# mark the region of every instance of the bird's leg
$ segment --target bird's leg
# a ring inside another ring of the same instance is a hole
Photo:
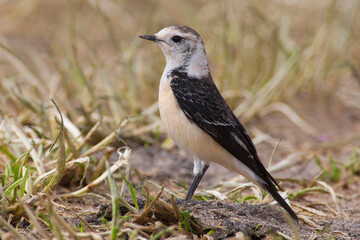
[[[192,183],[185,199],[184,206],[188,205],[187,204],[191,199],[197,187],[205,173],[209,167],[209,164],[205,163],[195,156],[194,157],[194,173],[195,177]]]

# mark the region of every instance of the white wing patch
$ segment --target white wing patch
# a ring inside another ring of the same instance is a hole
[[[250,153],[247,147],[244,143],[244,142],[240,140],[238,136],[233,132],[231,132],[231,135],[238,144],[250,154]]]

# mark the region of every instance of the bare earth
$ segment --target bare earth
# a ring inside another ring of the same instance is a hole
[[[326,181],[336,195],[337,205],[329,192],[315,191],[300,195],[291,201],[292,206],[300,217],[299,223],[294,223],[284,216],[283,211],[280,207],[267,204],[273,200],[269,199],[263,203],[237,203],[231,200],[192,201],[188,206],[196,233],[203,235],[212,232],[211,236],[215,239],[220,239],[245,236],[255,239],[266,239],[270,236],[275,237],[280,233],[294,238],[309,239],[360,239],[360,212],[359,208],[360,192],[360,172],[358,168],[351,177],[344,169],[336,182]],[[319,102],[314,98],[312,106],[303,104],[304,98],[298,97],[292,101],[290,107],[315,129],[314,133],[306,134],[303,129],[290,121],[284,114],[277,112],[269,113],[254,120],[247,126],[256,143],[259,132],[267,133],[268,139],[257,144],[259,154],[265,166],[278,139],[282,139],[271,166],[275,166],[289,155],[299,153],[297,157],[293,158],[287,167],[275,170],[273,174],[290,194],[294,194],[308,187],[321,171],[316,161],[316,156],[332,156],[339,168],[343,168],[350,161],[355,149],[359,146],[360,112],[346,107],[334,98],[327,104]],[[136,188],[140,208],[144,207],[144,199],[139,187],[144,186],[148,187],[153,196],[159,191],[159,187],[155,187],[150,181],[160,185],[184,198],[186,191],[178,185],[184,181],[188,187],[193,179],[192,170],[192,157],[176,147],[169,149],[164,149],[157,145],[145,147],[129,139],[125,141],[130,145],[132,152],[130,160],[132,168],[129,179]],[[96,197],[87,195],[77,198],[65,199],[67,205],[80,215],[92,226],[99,229],[104,229],[104,219],[111,221],[112,208],[108,200],[102,200]],[[197,191],[213,189],[216,185],[221,184],[225,181],[231,181],[239,175],[213,163],[204,177]],[[175,226],[179,224],[176,219],[168,212],[158,209],[150,212],[147,219],[152,223],[161,222],[167,226]],[[67,221],[76,226],[80,227],[80,220],[66,209],[57,208],[58,213]],[[109,187],[104,184],[91,190],[100,195],[109,196]],[[66,193],[75,189],[66,185],[58,187],[57,194]],[[161,199],[169,202],[170,194],[163,194]],[[24,221],[23,226],[25,235],[29,230],[28,225]],[[184,236],[191,238],[195,236],[183,231]],[[114,162],[118,158],[114,153],[111,158]],[[244,191],[245,195],[251,195],[252,191]],[[126,214],[127,210],[122,208],[122,215]],[[114,175],[116,179],[120,180],[122,176]],[[329,168],[324,161],[324,168]],[[97,154],[96,159],[102,157]],[[143,226],[148,225],[145,220]],[[23,224],[18,224],[19,229]]]
[[[283,141],[277,149],[276,156],[272,164],[274,164],[295,149],[306,152],[308,156],[317,152],[325,152],[334,158],[337,163],[347,163],[353,154],[353,150],[359,142],[355,129],[360,129],[360,112],[348,109],[335,101],[331,101],[331,107],[315,100],[312,106],[301,104],[303,98],[293,99],[293,109],[299,114],[312,126],[317,130],[316,134],[311,136],[306,134],[281,113],[273,113],[256,120],[249,126],[250,132],[255,127],[275,138],[281,138]],[[242,204],[226,201],[217,201],[213,202],[198,202],[188,205],[193,217],[199,221],[202,226],[208,226],[208,229],[217,229],[215,236],[219,238],[234,236],[238,232],[242,232],[249,236],[262,238],[271,229],[275,229],[289,236],[294,236],[294,230],[292,225],[288,224],[279,210],[271,206],[263,204]],[[294,208],[322,228],[317,229],[301,221],[295,226],[302,239],[311,239],[318,235],[325,239],[330,235],[340,239],[360,239],[360,213],[358,205],[360,198],[359,190],[360,188],[359,173],[357,173],[350,186],[345,178],[332,185],[337,194],[342,197],[337,199],[340,212],[332,213],[330,209],[337,209],[329,194],[317,192],[313,194],[309,194],[294,201],[296,205],[310,206],[323,212],[327,215],[322,217],[295,207]],[[164,150],[157,146],[147,147],[134,146],[131,161],[132,167],[144,177],[159,184],[163,184],[170,189],[181,189],[171,181],[180,182],[184,179],[188,187],[192,180],[192,158],[177,148],[170,150]],[[319,174],[320,170],[313,157],[306,157],[298,163],[273,174],[278,178],[292,178],[308,182]],[[235,178],[237,174],[213,163],[199,186],[198,191],[202,189],[208,189],[220,182]],[[261,159],[269,159],[273,146],[267,143],[262,143],[257,146]],[[291,194],[301,189],[299,185],[284,181],[283,185]],[[346,141],[350,136],[353,141]],[[185,197],[185,191],[180,190]],[[257,225],[261,226],[255,231]],[[324,204],[331,208],[326,208]]]

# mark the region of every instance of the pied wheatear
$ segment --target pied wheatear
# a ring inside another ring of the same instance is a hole
[[[255,147],[247,132],[234,114],[221,95],[212,78],[209,70],[207,58],[203,42],[200,36],[195,30],[183,25],[178,25],[165,28],[153,35],[143,35],[138,37],[155,42],[161,49],[166,59],[166,66],[160,81],[159,94],[159,108],[161,117],[168,134],[178,146],[194,156],[194,180],[185,199],[185,204],[190,200],[198,185],[209,166],[210,162],[216,162],[231,170],[240,173],[266,191],[290,214],[293,219],[297,220],[296,214],[279,194],[277,188],[281,189],[275,180],[265,168],[258,157]]]

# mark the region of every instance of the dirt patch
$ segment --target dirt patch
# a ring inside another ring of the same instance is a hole
[[[359,121],[354,120],[360,117],[360,111],[351,111],[333,98],[331,108],[326,103],[313,100],[313,105],[301,104],[309,100],[303,97],[292,100],[291,108],[317,130],[313,135],[306,134],[297,126],[281,113],[275,112],[257,119],[248,127],[251,133],[256,132],[255,126],[270,136],[272,141],[264,141],[257,145],[258,150],[266,166],[274,144],[274,140],[283,139],[277,151],[272,166],[296,150],[306,152],[298,163],[273,173],[274,176],[280,178],[287,191],[294,194],[307,186],[322,171],[316,161],[316,156],[328,156],[333,158],[340,169],[350,161],[359,142],[355,137],[350,143],[346,141],[347,137],[358,134],[354,129],[360,129]],[[325,214],[326,216],[320,216],[294,206],[296,210],[315,223],[317,227],[309,225],[301,220],[297,226],[298,232],[302,239],[306,239],[318,237],[317,239],[328,239],[331,235],[337,239],[356,239],[360,237],[359,222],[360,213],[358,207],[360,196],[358,192],[360,179],[357,173],[351,177],[342,172],[341,179],[336,182],[329,183],[338,196],[336,205],[329,193],[314,192],[293,200],[294,205],[308,206]],[[224,202],[197,202],[188,205],[193,217],[198,220],[202,227],[210,229],[217,229],[214,236],[220,238],[235,236],[238,231],[256,238],[263,238],[272,229],[293,237],[295,230],[283,217],[279,209],[264,204],[243,204]],[[132,167],[148,179],[164,185],[170,189],[185,196],[186,192],[172,181],[180,183],[184,180],[188,187],[193,178],[192,171],[192,157],[177,148],[170,150],[165,150],[157,146],[146,148],[139,146],[134,146],[131,161]],[[212,164],[200,185],[198,191],[211,188],[221,182],[229,180],[239,175],[215,164]],[[285,180],[288,178],[295,179],[304,185]],[[346,123],[346,131],[341,127],[341,123]]]
[[[254,204],[238,203],[219,201],[208,202],[200,201],[193,201],[188,204],[187,208],[190,212],[192,217],[201,230],[198,234],[206,234],[212,232],[211,235],[214,239],[221,239],[236,236],[240,233],[253,239],[262,239],[269,235],[274,236],[286,236],[294,238],[299,237],[302,239],[327,239],[331,236],[337,239],[358,239],[360,236],[359,227],[360,229],[360,219],[341,219],[321,220],[311,219],[321,227],[316,229],[308,226],[301,221],[297,223],[292,221],[280,207],[264,204]],[[112,208],[110,204],[98,205],[98,211],[83,218],[92,225],[99,225],[103,224],[103,217],[111,221]],[[163,224],[176,223],[176,220],[170,221],[168,216],[157,209],[155,209],[148,214],[148,219],[155,221],[162,221]],[[80,227],[80,221],[76,219],[68,220]],[[144,206],[144,200],[139,199],[138,202],[141,210]],[[125,215],[128,210],[124,207],[120,207],[121,214]],[[179,209],[184,201],[178,200]]]

